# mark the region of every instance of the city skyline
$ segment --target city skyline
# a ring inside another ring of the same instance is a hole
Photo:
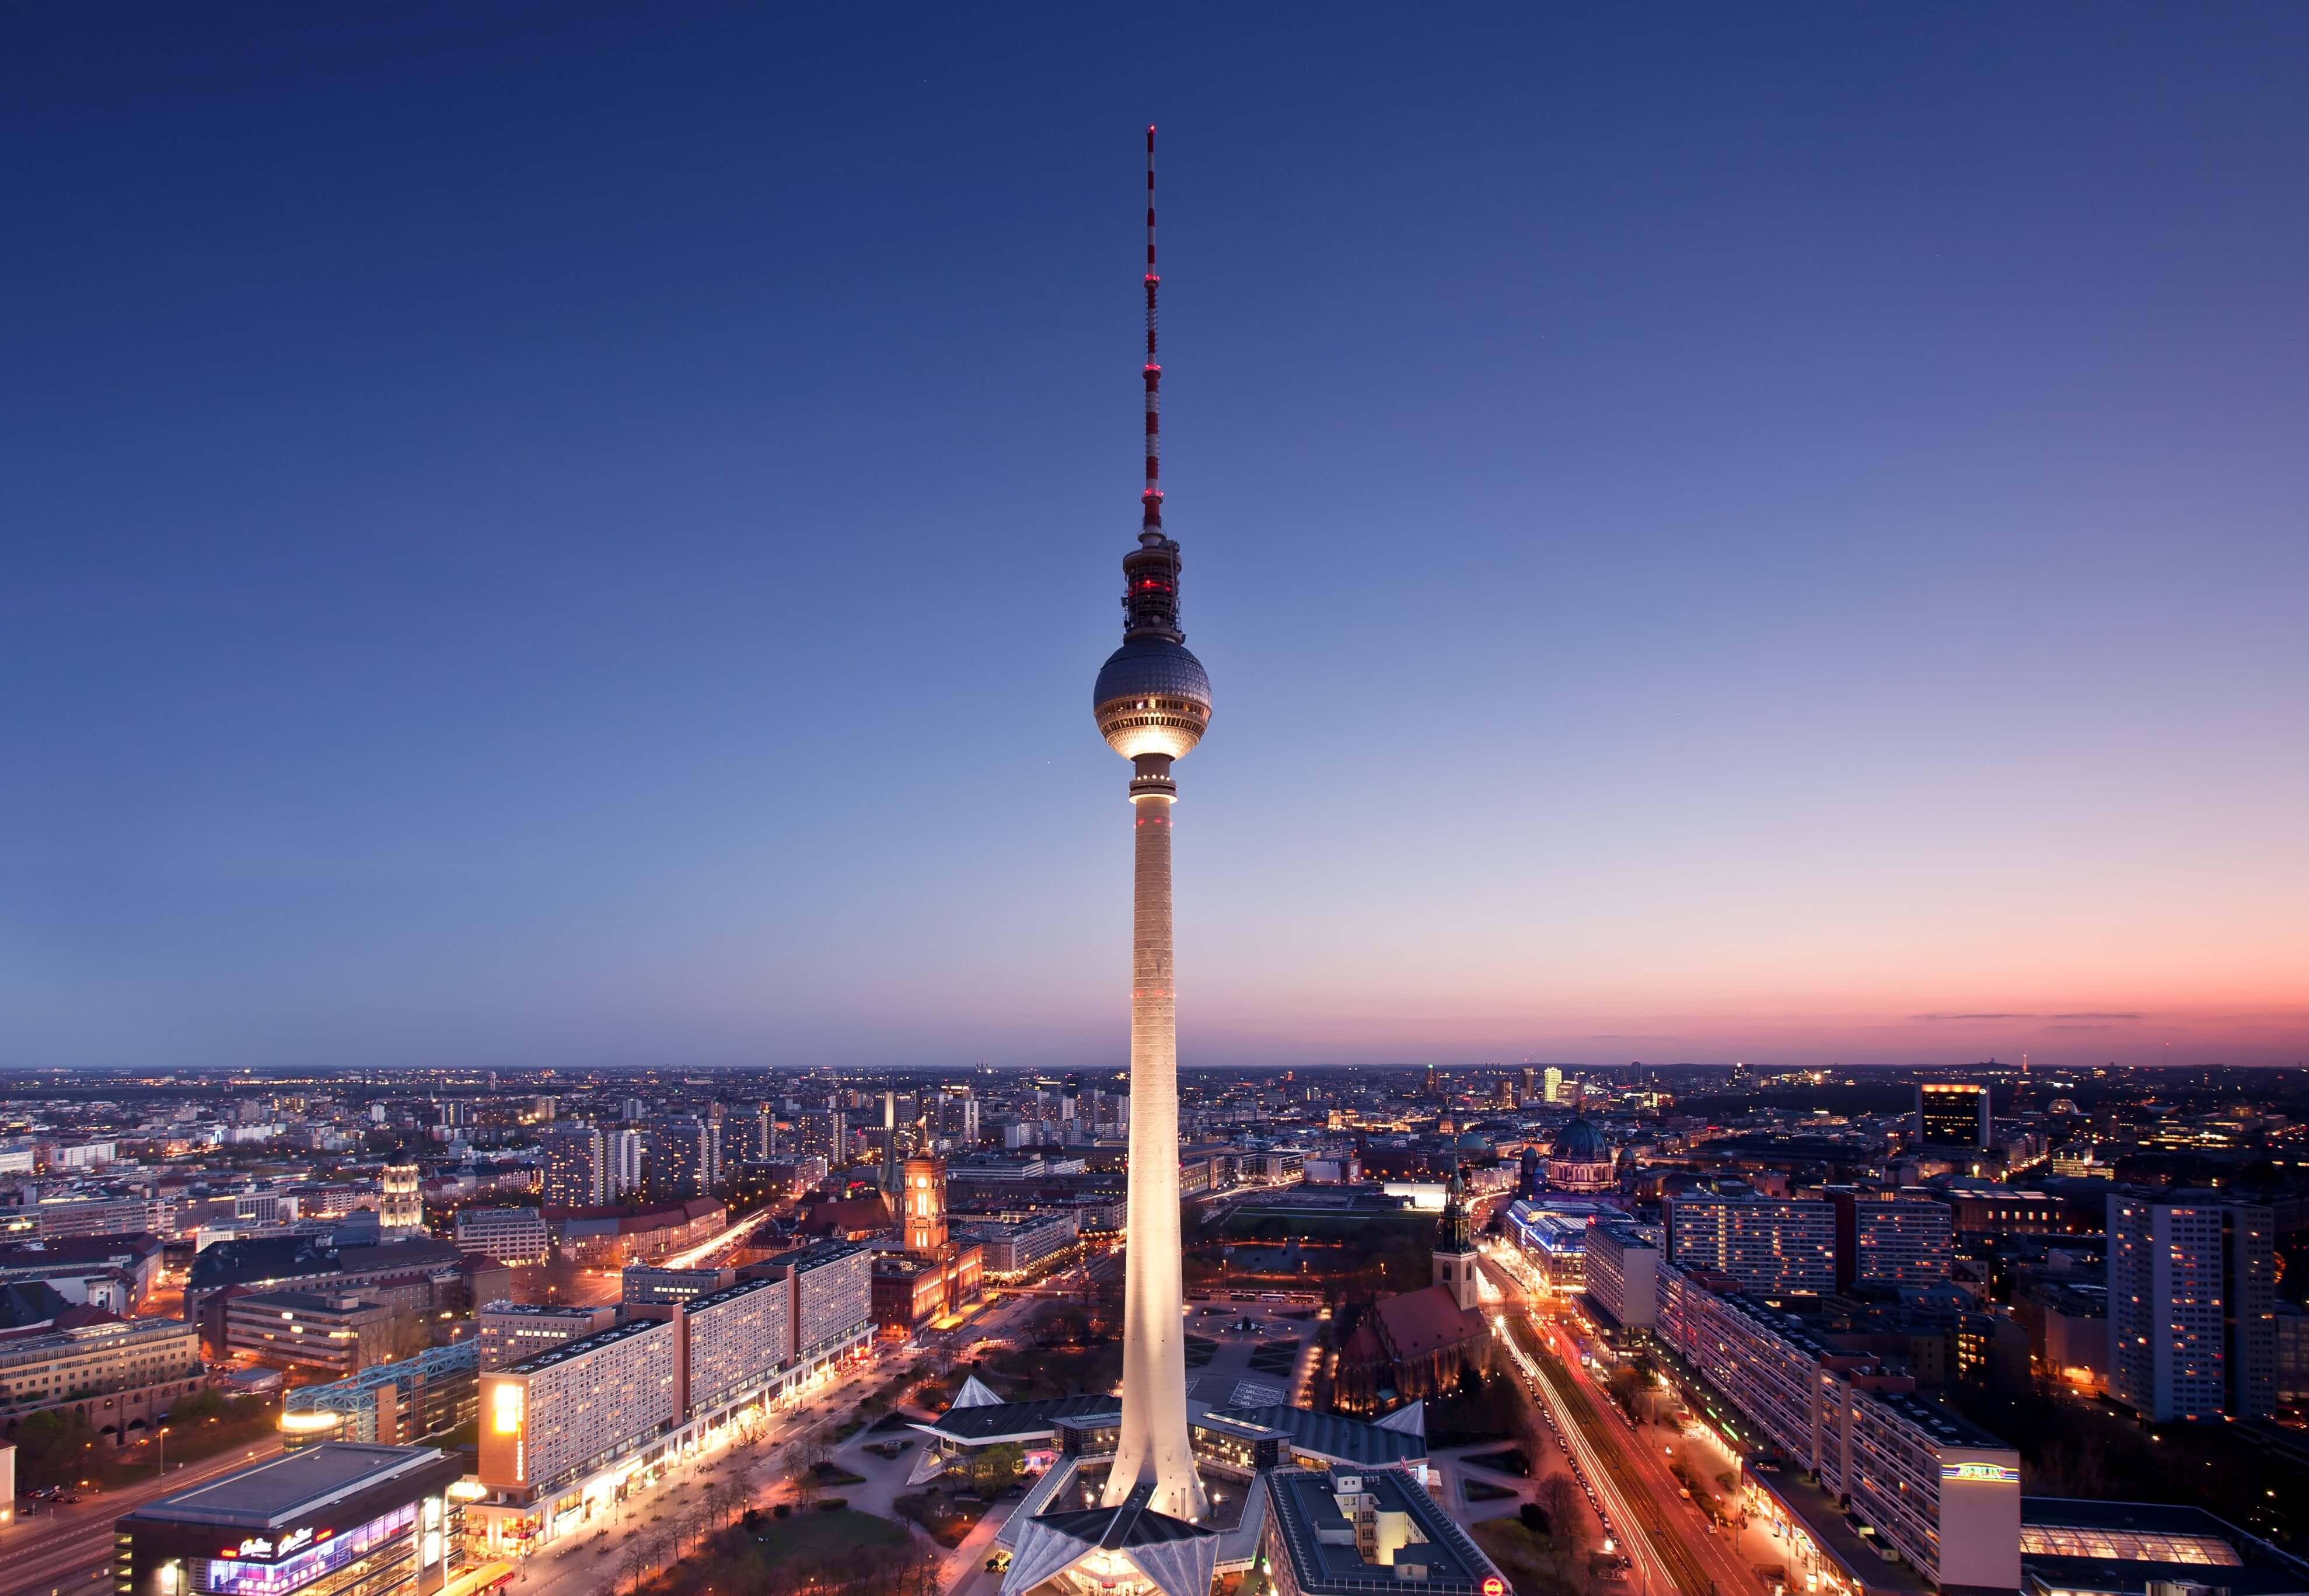
[[[255,22],[231,37],[160,13],[133,49],[71,15],[23,23],[4,113],[36,161],[22,197],[12,521],[32,531],[6,611],[30,664],[0,773],[18,818],[0,860],[0,992],[10,1066],[1107,1065],[1123,1058],[1110,762],[1082,743],[1077,662],[1093,655],[1133,430],[1114,287],[1137,240],[1112,214],[1145,120],[1162,123],[1186,197],[1168,218],[1181,273],[1175,478],[1227,707],[1178,872],[1184,1067],[1497,1061],[1904,1064],[2300,1063],[2309,1052],[2300,715],[2304,381],[2290,175],[2309,140],[2279,62],[2309,47],[2299,15],[2106,18],[2088,52],[2060,17],[1527,18],[1421,26],[1349,10],[1321,30],[1234,18],[1223,58],[1185,18],[1143,39],[1120,21],[983,28],[926,15],[868,39],[835,22],[718,15],[671,29],[612,14],[413,6],[385,19]]]

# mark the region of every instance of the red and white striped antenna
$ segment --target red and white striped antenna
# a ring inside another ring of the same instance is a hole
[[[1145,486],[1142,495],[1142,542],[1152,542],[1163,540],[1162,513],[1163,493],[1160,484],[1160,428],[1159,387],[1161,374],[1157,348],[1157,297],[1160,281],[1156,261],[1154,172],[1155,126],[1150,125],[1146,131],[1146,256],[1145,282],[1146,331],[1145,381]]]

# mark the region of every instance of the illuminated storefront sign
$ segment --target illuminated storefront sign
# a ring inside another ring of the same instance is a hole
[[[281,1548],[294,1553],[277,1562],[249,1560],[266,1554],[234,1551],[209,1562],[203,1588],[218,1596],[283,1596],[346,1566],[414,1528],[419,1512],[414,1502],[341,1535],[330,1536],[306,1528],[283,1540]],[[245,1548],[268,1544],[259,1537],[242,1543]],[[299,1552],[294,1547],[316,1539],[319,1543]]]
[[[1981,1462],[1959,1462],[1941,1465],[1941,1478],[1945,1480],[1962,1480],[1981,1482],[2019,1484],[2020,1478],[2019,1470],[2013,1467]]]

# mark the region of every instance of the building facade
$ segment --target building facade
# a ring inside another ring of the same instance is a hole
[[[1836,1215],[1829,1202],[1814,1200],[1708,1193],[1669,1196],[1663,1204],[1668,1262],[1686,1270],[1700,1270],[1729,1276],[1746,1290],[1766,1297],[1826,1294],[1836,1285]]]
[[[2218,1202],[2180,1202],[2113,1196],[2108,1204],[2108,1393],[2152,1421],[2267,1418],[2275,1402],[2276,1340],[2274,1215],[2270,1208]]]
[[[534,1207],[460,1208],[454,1216],[455,1241],[461,1251],[476,1253],[508,1265],[527,1265],[545,1262],[550,1252],[549,1232],[541,1209]]]
[[[1716,1387],[1773,1444],[1818,1477],[1820,1486],[1936,1583],[2012,1590],[2019,1587],[2020,1468],[2018,1452],[1997,1437],[1914,1395],[1913,1379],[1884,1374],[1870,1355],[1829,1346],[1796,1326],[1791,1318],[1742,1293],[1734,1280],[1670,1264],[1662,1266],[1658,1334],[1666,1345]]]

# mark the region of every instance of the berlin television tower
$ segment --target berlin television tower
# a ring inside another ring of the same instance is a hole
[[[1179,620],[1180,545],[1163,533],[1160,481],[1154,128],[1147,129],[1145,412],[1145,481],[1139,546],[1124,558],[1126,624],[1122,646],[1101,667],[1094,691],[1095,718],[1109,745],[1135,764],[1129,788],[1135,825],[1134,928],[1123,1406],[1117,1453],[1103,1495],[1106,1505],[1120,1505],[1141,1482],[1154,1486],[1149,1507],[1175,1518],[1198,1521],[1207,1505],[1190,1452],[1185,1399],[1172,907],[1171,819],[1176,794],[1172,763],[1193,749],[1207,726],[1212,707],[1207,675],[1184,644]]]

